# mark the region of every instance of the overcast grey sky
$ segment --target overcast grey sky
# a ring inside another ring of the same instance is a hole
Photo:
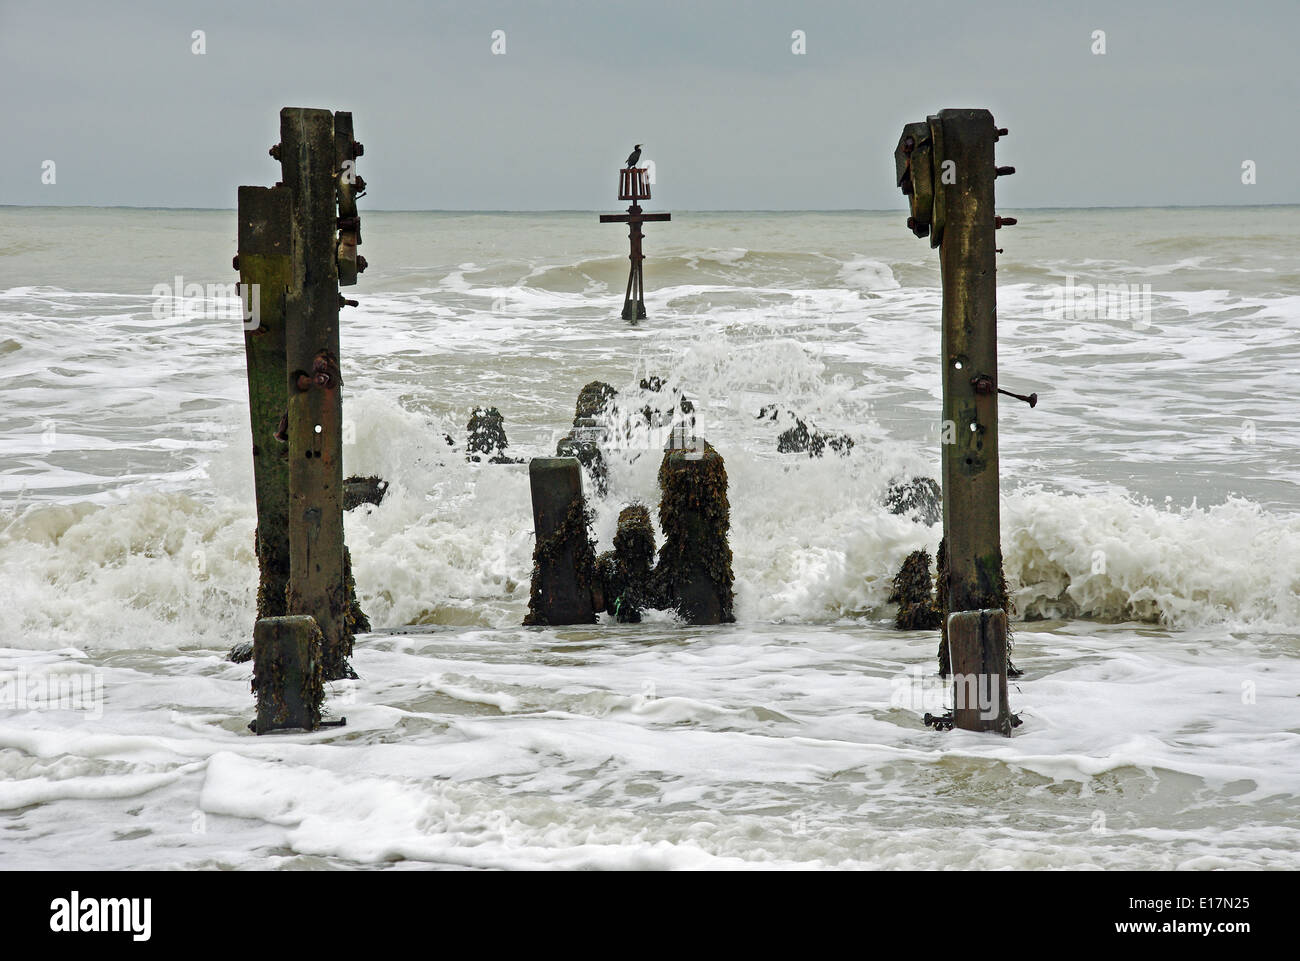
[[[614,207],[615,171],[636,141],[657,167],[656,207],[681,209],[900,208],[891,155],[902,126],[945,107],[988,107],[1012,135],[999,144],[998,161],[1017,166],[1018,176],[999,182],[1000,206],[1261,204],[1299,202],[1299,0],[1083,2],[775,2],[623,2],[616,0],[393,2],[80,2],[0,0],[0,85],[4,95],[0,203],[233,207],[239,183],[273,183],[279,174],[266,149],[278,139],[278,109],[286,105],[351,109],[366,152],[358,168],[369,184],[369,209],[593,209]],[[1245,160],[1255,161],[1257,184],[1241,183]],[[42,163],[55,161],[56,184],[42,184]],[[1105,30],[1106,54],[1093,54],[1094,30]],[[794,30],[806,35],[806,54],[792,53]],[[205,54],[192,53],[194,30],[204,30]],[[494,30],[505,33],[505,54],[492,53]]]

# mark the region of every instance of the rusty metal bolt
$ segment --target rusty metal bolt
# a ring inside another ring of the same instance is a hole
[[[1017,219],[1012,217],[1002,218],[1004,217],[995,217],[995,229],[999,229],[1004,226],[1013,226],[1017,224]]]
[[[301,392],[306,392],[311,388],[313,381],[312,377],[305,373],[299,373],[296,379],[296,383],[297,389]]]
[[[281,144],[278,143],[270,147],[269,152],[270,156],[277,161],[281,161]]]
[[[232,268],[237,271],[240,269],[240,259],[237,253],[232,260]]]
[[[316,373],[313,379],[315,384],[323,388],[327,388],[330,386],[332,378],[328,371],[321,370]]]
[[[368,263],[364,255],[358,255],[356,258],[356,266],[358,273],[364,273],[367,268]]]
[[[359,196],[365,192],[366,188],[366,181],[361,176],[357,175],[354,178],[354,187],[355,195]]]
[[[1015,166],[1000,166],[995,169],[996,176],[1000,177],[1015,174],[1016,170]]]
[[[1036,407],[1037,401],[1037,396],[1036,392],[1027,396],[1014,393],[998,387],[998,393],[1004,394],[1027,403],[1032,408]]]
[[[359,302],[355,300],[345,298],[340,295],[339,300],[339,304],[340,308],[347,306],[351,307],[355,307],[359,306]]]
[[[1009,130],[1006,128],[997,128],[995,134],[995,140],[999,139],[1002,137],[1009,135]]]
[[[984,375],[978,375],[970,379],[972,386],[977,394],[990,394],[994,392],[995,386],[994,382],[991,377]]]
[[[354,157],[360,157],[364,155],[364,144],[353,140],[352,147]]]

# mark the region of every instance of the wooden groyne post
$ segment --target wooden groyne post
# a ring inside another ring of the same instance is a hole
[[[1016,221],[995,215],[994,182],[998,176],[1015,172],[1013,168],[995,166],[994,143],[1008,131],[997,128],[989,111],[982,109],[946,109],[922,122],[906,125],[895,152],[897,183],[910,200],[909,229],[940,249],[942,287],[942,481],[945,560],[940,594],[947,597],[946,637],[955,692],[975,675],[1002,694],[995,716],[985,719],[979,711],[957,710],[953,719],[957,727],[1011,734],[1012,719],[1006,700],[1006,620],[982,616],[1003,607],[1005,593],[1000,542],[995,230]]]
[[[281,163],[282,181],[272,188],[249,186],[239,188],[239,253],[235,259],[245,306],[245,336],[258,515],[257,549],[260,572],[257,637],[264,619],[309,617],[320,637],[319,667],[325,680],[354,676],[349,666],[354,624],[369,629],[356,600],[343,533],[342,411],[339,354],[339,310],[346,302],[339,294],[338,285],[354,284],[367,264],[355,251],[361,240],[355,201],[366,187],[354,168],[363,148],[354,141],[351,113],[286,107],[280,113],[280,142],[269,151]],[[271,677],[287,676],[286,670],[276,670]]]
[[[632,201],[625,214],[603,214],[599,216],[599,223],[627,223],[629,227],[630,253],[630,270],[621,317],[625,320],[632,321],[645,319],[643,264],[642,242],[643,236],[641,224],[653,221],[662,222],[671,220],[671,213],[644,213],[638,201],[650,199],[650,187],[646,178],[647,168],[627,167],[620,169],[619,199]]]
[[[659,516],[664,539],[654,577],[663,600],[690,625],[712,625],[734,622],[733,557],[729,543],[730,515],[727,474],[722,456],[702,438],[686,438],[684,429],[673,431],[658,472],[661,497]]]
[[[290,247],[290,196],[283,184],[275,187],[241,186],[238,191],[238,254],[235,264],[240,273],[241,298],[245,304],[257,304],[256,316],[245,310],[245,342],[252,435],[252,448],[258,524],[254,543],[259,561],[258,618],[284,616],[290,564],[288,521],[289,473],[287,438],[280,432],[287,405],[285,346],[285,295],[293,280]],[[257,291],[255,301],[246,291]]]
[[[532,458],[529,464],[529,475],[536,541],[528,612],[524,625],[592,624],[597,620],[593,594],[595,571],[595,556],[589,537],[580,463],[576,458]]]
[[[315,730],[321,726],[321,707],[323,700],[323,636],[314,618],[303,614],[258,619],[254,632],[254,686],[257,702],[257,718],[250,727],[258,734],[287,729]]]
[[[288,433],[290,476],[289,533],[290,544],[289,613],[313,616],[322,632],[326,675],[332,678],[345,676],[344,662],[351,651],[344,629],[347,602],[344,569],[341,377],[339,365],[339,297],[336,240],[337,170],[333,112],[319,109],[285,108],[281,113],[280,155],[284,183],[291,193],[293,282],[286,300],[286,358],[289,374]]]

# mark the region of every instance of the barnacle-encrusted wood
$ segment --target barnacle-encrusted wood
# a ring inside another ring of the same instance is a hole
[[[658,474],[661,491],[660,526],[665,538],[655,573],[657,588],[668,605],[675,608],[689,624],[716,624],[734,621],[732,554],[729,544],[730,515],[727,476],[723,459],[713,447],[704,442],[701,449],[673,449],[665,452]]]
[[[575,458],[534,458],[528,465],[536,541],[531,581],[529,608],[524,625],[590,624],[596,622],[596,610],[593,600],[595,557],[588,531],[588,519],[582,492],[581,468]]]

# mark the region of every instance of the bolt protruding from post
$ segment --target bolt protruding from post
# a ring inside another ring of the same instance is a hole
[[[240,259],[238,254],[235,254],[232,260],[232,268],[236,271],[240,271]]]
[[[1009,136],[1009,130],[1006,128],[997,128],[994,139],[997,140],[1005,136]]]
[[[1037,396],[1036,392],[1028,395],[1021,395],[998,387],[998,393],[1009,396],[1027,403],[1032,408],[1036,407],[1037,400]]]
[[[1013,226],[1017,224],[1017,219],[1013,217],[1003,217],[997,216],[994,223],[995,229],[1000,229],[1004,226]]]
[[[1013,175],[1017,172],[1014,166],[998,166],[995,172],[998,177]]]
[[[364,155],[364,145],[361,143],[354,140],[352,143],[353,155],[358,158]]]
[[[364,255],[357,255],[356,262],[358,273],[364,273],[368,266],[368,263]]]
[[[279,161],[281,160],[281,144],[277,143],[270,147],[268,153],[274,160]]]

